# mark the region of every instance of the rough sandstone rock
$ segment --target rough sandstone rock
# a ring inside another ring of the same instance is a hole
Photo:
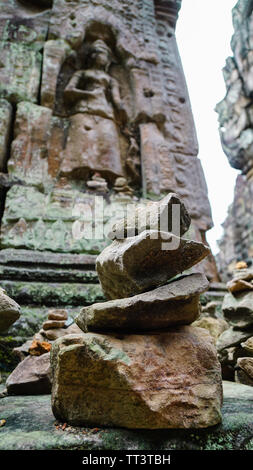
[[[51,330],[51,329],[45,331],[41,330],[43,331],[43,336],[45,336],[48,340],[53,341],[63,336],[65,336],[71,334],[78,334],[82,333],[82,331],[75,323],[66,328],[56,328]]]
[[[171,326],[192,323],[199,316],[199,297],[201,293],[207,290],[209,284],[205,276],[201,274],[192,274],[178,279],[173,282],[166,285],[144,293],[128,298],[112,300],[107,302],[94,304],[83,308],[76,319],[77,325],[84,331],[128,330],[133,331],[157,330]]]
[[[183,239],[169,233],[151,230],[149,231],[144,231],[139,235],[122,240],[114,240],[112,244],[103,250],[101,254],[97,257],[96,266],[99,278],[105,295],[110,299],[122,298],[137,294],[166,283],[166,281],[194,265],[210,254],[210,249],[202,243]]]
[[[61,321],[57,320],[47,320],[47,321],[43,323],[43,328],[44,330],[48,330],[62,328],[65,326],[65,320]]]
[[[225,319],[233,326],[239,329],[243,329],[253,327],[253,291],[247,292],[242,292],[236,295],[236,296],[231,293],[225,295],[222,307]]]
[[[253,358],[249,357],[242,357],[237,360],[235,374],[235,381],[242,384],[253,386]]]
[[[29,348],[29,354],[35,356],[39,356],[43,354],[48,353],[51,349],[51,343],[45,342],[46,341],[41,342],[36,340],[33,340],[33,341]]]
[[[223,332],[219,338],[218,337],[217,346],[218,351],[222,351],[222,350],[230,347],[239,346],[241,342],[245,341],[253,335],[253,329],[250,330],[252,331],[235,330],[234,328],[230,327],[230,328]]]
[[[120,239],[134,236],[146,230],[150,230],[150,229],[166,231],[174,233],[172,224],[173,216],[173,206],[176,206],[180,208],[180,218],[179,233],[176,233],[177,236],[183,235],[190,227],[191,219],[186,207],[176,194],[170,193],[161,200],[157,202],[150,202],[144,207],[137,207],[133,213],[129,214],[124,218],[115,223],[108,235],[110,239]]]
[[[46,394],[51,392],[51,379],[50,356],[49,352],[40,356],[28,356],[21,362],[18,365],[8,378],[6,384],[8,394],[13,395],[25,395]]]
[[[253,290],[253,285],[252,283],[242,279],[233,279],[227,283],[227,289],[232,293],[240,292],[244,291],[248,291]]]
[[[48,320],[61,320],[59,321],[67,320],[68,318],[68,312],[64,309],[50,309],[48,313]]]
[[[51,355],[51,361],[53,372],[52,409],[56,418],[73,425],[102,426],[117,426],[131,428],[159,429],[164,428],[203,428],[217,424],[221,421],[222,386],[221,379],[221,371],[215,348],[209,334],[204,329],[187,326],[182,326],[165,333],[141,335],[116,335],[105,335],[93,333],[63,337],[54,343]]]
[[[249,357],[242,357],[244,358],[240,358],[237,360],[237,364],[253,381],[253,358]]]
[[[204,317],[194,322],[193,325],[194,326],[207,329],[212,337],[214,338],[215,342],[217,341],[221,334],[229,328],[229,326],[227,322],[221,318],[220,319],[209,317]]]
[[[251,355],[253,355],[253,336],[249,338],[243,343],[241,343],[241,345],[243,348],[244,349]]]
[[[20,307],[14,300],[10,298],[2,288],[0,288],[0,332],[4,332],[7,331],[10,326],[20,317]]]

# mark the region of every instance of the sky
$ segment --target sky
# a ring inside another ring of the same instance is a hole
[[[223,230],[221,226],[226,217],[228,206],[232,203],[236,176],[239,172],[230,166],[221,146],[218,128],[218,116],[214,109],[217,103],[225,97],[226,90],[222,72],[227,57],[232,55],[230,44],[233,32],[232,19],[232,9],[238,0],[182,0],[182,4],[176,30],[177,41],[188,88],[199,144],[199,154],[205,174],[214,223],[214,228],[207,232],[207,239],[215,255],[218,251],[217,240],[222,236]]]

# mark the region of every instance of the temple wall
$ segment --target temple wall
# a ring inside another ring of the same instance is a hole
[[[253,254],[253,200],[252,195],[253,185],[253,100],[252,96],[253,88],[252,74],[253,70],[253,2],[249,0],[239,0],[233,10],[233,17],[234,33],[231,43],[233,55],[227,59],[223,72],[227,90],[226,96],[216,107],[219,117],[219,127],[222,146],[231,166],[242,172],[237,178],[234,195],[234,200],[229,210],[229,214],[224,224],[224,234],[219,243],[220,251],[217,257],[218,268],[224,280],[230,278],[236,262],[244,261],[251,265]]]

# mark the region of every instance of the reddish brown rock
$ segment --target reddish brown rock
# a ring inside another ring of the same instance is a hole
[[[57,340],[54,344],[52,352],[53,384],[52,395],[52,407],[55,417],[63,422],[67,422],[73,425],[102,426],[117,426],[131,428],[159,429],[164,428],[203,428],[217,424],[221,421],[222,386],[220,365],[217,358],[216,350],[209,335],[204,329],[186,326],[177,328],[165,333],[142,335],[104,335],[92,333],[68,336]]]
[[[49,330],[59,328],[63,328],[65,325],[65,321],[53,320],[47,320],[47,321],[43,323],[43,329],[45,330]]]
[[[48,320],[61,320],[59,321],[67,320],[68,318],[68,314],[67,310],[63,309],[50,309],[48,313]]]
[[[39,356],[43,354],[48,353],[51,349],[51,344],[47,342],[44,341],[42,342],[34,340],[33,341],[30,347],[29,348],[29,354],[35,356]]]
[[[13,395],[24,395],[47,394],[51,392],[51,381],[50,358],[50,354],[49,352],[40,356],[28,356],[21,362],[18,365],[10,375],[7,380],[6,385],[8,394]]]

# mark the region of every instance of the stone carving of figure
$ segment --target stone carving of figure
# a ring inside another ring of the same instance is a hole
[[[109,75],[108,70],[111,63],[111,50],[105,42],[99,39],[92,44],[88,57],[86,69],[75,72],[64,91],[64,98],[71,108],[72,113],[66,147],[64,151],[61,166],[61,174],[83,177],[84,172],[98,172],[102,175],[114,178],[123,174],[118,131],[114,115],[116,110],[118,117],[122,120],[127,118],[121,101],[119,87],[117,81]]]

